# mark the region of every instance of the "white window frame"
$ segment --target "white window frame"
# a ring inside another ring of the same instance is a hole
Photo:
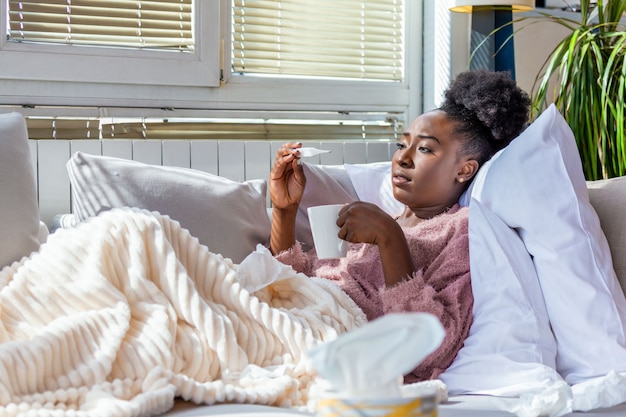
[[[197,29],[204,39],[219,38],[220,42],[199,42],[199,56],[194,60],[183,59],[165,64],[150,58],[138,58],[154,70],[156,79],[138,74],[99,74],[96,80],[81,78],[82,56],[69,53],[64,56],[70,64],[55,61],[56,56],[47,52],[51,46],[12,44],[0,39],[0,92],[0,105],[23,106],[90,106],[100,108],[100,113],[106,113],[106,108],[132,107],[147,109],[141,113],[147,116],[151,107],[160,112],[165,108],[173,110],[218,110],[364,112],[383,112],[398,113],[410,119],[421,112],[422,64],[422,1],[406,0],[405,80],[401,82],[288,78],[256,76],[242,76],[230,73],[230,32],[231,0],[198,0],[196,4],[198,16]],[[186,64],[197,64],[222,73],[222,80],[217,87],[204,85],[205,80],[192,79],[173,85],[171,74],[179,74]],[[119,56],[101,56],[102,62],[117,58],[127,63],[129,51],[121,51]],[[67,76],[67,65],[75,65],[77,73]],[[6,1],[0,0],[2,16],[6,14]],[[1,33],[6,33],[6,22],[0,22]],[[58,46],[69,50],[78,48]],[[219,9],[219,23],[214,20],[218,14]],[[29,51],[21,50],[26,45]]]
[[[295,109],[304,110],[303,105],[310,107],[305,110],[370,111],[383,111],[414,114],[421,110],[420,92],[421,88],[422,68],[421,64],[422,50],[421,40],[422,32],[422,1],[405,0],[406,14],[404,23],[406,28],[405,46],[405,77],[404,82],[348,80],[314,80],[303,78],[283,78],[266,76],[246,75],[242,76],[230,73],[230,62],[226,63],[228,69],[225,73],[225,83],[231,91],[233,99],[240,100],[240,92],[245,92],[247,99],[261,108],[265,108],[269,95]],[[225,46],[225,56],[230,58],[230,37]]]
[[[8,22],[3,18],[0,22],[0,60],[3,64],[0,69],[1,79],[89,83],[109,83],[138,85],[164,85],[219,86],[219,4],[215,1],[195,1],[194,13],[202,17],[195,31],[195,52],[143,50],[138,51],[132,49],[46,44],[9,41],[4,35],[7,31]],[[1,15],[6,16],[9,1],[1,0],[0,5]],[[185,77],[172,77],[182,72]]]
[[[424,46],[423,57],[423,78],[422,101],[423,111],[429,111],[440,106],[445,92],[451,80],[459,73],[469,69],[471,25],[471,14],[453,12],[449,11],[449,2],[437,0],[424,0],[423,19],[424,23],[423,30],[423,42]]]

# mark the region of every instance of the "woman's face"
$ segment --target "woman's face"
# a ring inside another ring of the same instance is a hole
[[[429,218],[442,212],[457,202],[464,189],[464,182],[469,181],[477,168],[477,163],[462,155],[460,151],[461,141],[454,135],[454,126],[445,113],[437,110],[423,114],[412,122],[408,131],[403,134],[399,140],[397,149],[392,160],[392,185],[395,198],[413,211],[419,218]]]

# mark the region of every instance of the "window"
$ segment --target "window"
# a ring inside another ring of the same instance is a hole
[[[293,137],[323,120],[333,120],[336,137],[372,137],[368,132],[391,132],[421,108],[421,1],[393,0],[348,0],[340,2],[328,0],[70,0],[28,1],[0,0],[0,31],[8,36],[0,37],[0,107],[0,111],[16,109],[33,118],[31,124],[42,127],[36,137],[80,137],[79,131],[92,138],[107,137],[107,124],[119,130],[123,125],[143,137],[175,135],[182,130],[199,132],[218,120],[229,120],[220,129],[236,129],[232,123],[249,124],[241,130],[253,128],[259,132],[268,130]],[[182,123],[167,134],[165,126],[157,127],[157,120],[170,122],[176,119]],[[298,32],[296,22],[308,19]],[[104,12],[100,7],[113,7],[115,12]],[[137,128],[148,120],[150,129]],[[312,137],[325,134],[317,128]]]
[[[219,14],[217,1],[172,0],[134,1],[72,0],[28,1],[6,0],[3,11],[7,19],[0,22],[7,39],[0,39],[0,61],[11,64],[2,66],[2,78],[21,80],[37,80],[54,81],[156,85],[218,86],[219,82],[219,34],[218,30]],[[200,25],[195,37],[192,28],[194,15]],[[42,62],[45,69],[42,73]]]
[[[42,2],[32,1],[9,0],[9,20],[8,35],[10,41],[76,45],[86,45],[159,49],[171,49],[183,51],[192,51],[194,46],[192,27],[192,0],[177,0],[159,2],[151,1],[102,2],[81,0],[51,1]]]
[[[338,1],[332,0],[255,0],[233,0],[232,68],[234,72],[253,74],[278,74],[300,76],[315,76],[394,81],[403,81],[404,17],[403,0],[381,0],[377,1],[351,0]]]

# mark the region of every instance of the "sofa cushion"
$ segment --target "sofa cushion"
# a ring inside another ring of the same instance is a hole
[[[615,272],[623,290],[626,291],[626,177],[619,177],[605,180],[588,181],[587,185],[589,192],[590,201],[598,215],[601,226],[606,236],[611,252]]]
[[[33,170],[26,125],[23,115],[13,112],[0,115],[0,188],[2,199],[0,206],[0,268],[19,260],[23,257],[28,255],[39,248],[40,225],[35,178]]]
[[[151,165],[124,159],[76,152],[68,161],[67,167],[72,187],[72,197],[73,213],[82,221],[114,207],[134,207],[158,212],[177,221],[210,250],[229,258],[238,263],[255,250],[257,244],[267,244],[269,240],[270,224],[266,209],[266,180],[253,180],[240,183],[223,177],[192,169]]]

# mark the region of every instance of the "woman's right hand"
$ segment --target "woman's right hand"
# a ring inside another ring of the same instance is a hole
[[[271,201],[274,208],[279,209],[286,209],[292,207],[298,207],[303,195],[306,183],[306,178],[302,167],[299,163],[300,161],[298,148],[302,147],[302,143],[285,143],[278,151],[271,171],[269,184]]]

